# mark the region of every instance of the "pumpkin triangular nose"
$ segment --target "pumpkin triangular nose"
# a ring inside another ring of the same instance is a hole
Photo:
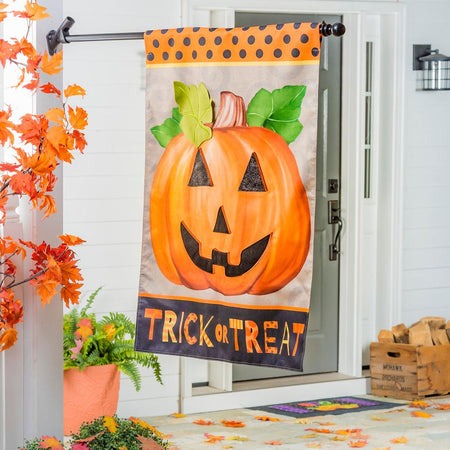
[[[219,233],[230,234],[230,231],[226,221],[223,209],[223,206],[221,206],[218,211],[215,226],[213,231]]]

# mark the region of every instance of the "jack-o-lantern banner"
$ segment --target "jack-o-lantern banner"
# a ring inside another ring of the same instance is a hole
[[[312,275],[312,234],[315,208],[317,109],[320,38],[318,23],[296,23],[267,26],[225,29],[215,28],[185,28],[147,31],[145,35],[147,71],[145,194],[142,257],[135,348],[139,350],[301,370],[307,329]]]

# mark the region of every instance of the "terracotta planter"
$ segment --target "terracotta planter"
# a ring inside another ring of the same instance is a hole
[[[78,431],[81,424],[86,421],[90,421],[102,415],[112,415],[116,413],[118,402],[120,383],[120,375],[117,367],[114,363],[109,365],[97,366],[88,367],[80,372],[77,368],[69,369],[64,371],[64,435],[69,435]]]

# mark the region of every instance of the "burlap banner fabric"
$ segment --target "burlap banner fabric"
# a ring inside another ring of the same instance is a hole
[[[191,28],[148,31],[145,36],[147,65],[146,150],[142,256],[137,321],[136,350],[147,351],[301,370],[310,302],[316,181],[316,147],[320,37],[318,25],[313,22],[229,29]]]

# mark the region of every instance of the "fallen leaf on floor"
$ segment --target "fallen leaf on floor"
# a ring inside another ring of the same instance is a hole
[[[276,422],[281,421],[281,419],[267,416],[255,416],[255,419],[262,421],[271,421]]]
[[[306,444],[306,447],[309,448],[322,448],[322,444],[317,442],[312,442],[314,443],[310,443]]]
[[[421,411],[415,411],[411,412],[411,414],[413,417],[428,418],[434,417],[433,416],[433,414],[431,414]]]
[[[317,422],[319,425],[324,426],[332,426],[337,424],[330,422],[329,422]]]
[[[296,423],[303,424],[308,424],[312,423],[312,421],[306,418],[299,418],[295,420]]]
[[[335,441],[345,441],[347,440],[347,436],[335,436],[331,438],[330,439],[330,440]]]
[[[226,440],[245,441],[249,441],[249,438],[245,437],[237,436],[230,436],[232,437],[227,437]]]
[[[304,430],[307,431],[312,431],[318,433],[332,433],[332,431],[328,429],[309,428]]]
[[[207,433],[204,433],[204,436],[208,439],[204,442],[209,443],[214,443],[219,442],[224,440],[226,438],[223,436],[218,436]]]
[[[304,439],[316,438],[319,435],[316,433],[309,433],[311,434],[307,434],[300,436],[300,437]]]
[[[403,412],[406,410],[403,408],[399,408],[401,409],[394,409],[386,411],[384,412],[387,413],[398,413]]]
[[[229,421],[225,420],[221,420],[222,424],[227,427],[238,428],[239,428],[247,426],[241,421],[232,421],[234,420]]]
[[[161,445],[151,438],[141,436],[137,436],[137,440],[142,443],[142,449],[145,450],[164,450],[164,449]]]
[[[407,443],[408,441],[408,439],[406,437],[402,436],[403,437],[399,437],[391,439],[390,441],[395,444],[400,444]]]
[[[341,435],[345,435],[358,434],[363,430],[361,429],[339,429],[335,431],[335,434]]]
[[[450,410],[450,403],[446,404],[443,404],[435,403],[434,406],[436,409],[441,410]]]
[[[386,447],[384,448],[376,448],[373,450],[391,450],[391,447]]]
[[[411,408],[417,408],[424,409],[430,406],[430,404],[424,401],[423,401],[417,400],[419,401],[412,401],[408,406]]]
[[[171,416],[175,418],[183,418],[187,416],[185,414],[177,413],[172,413]]]
[[[371,415],[371,419],[375,421],[389,421],[387,420],[389,419],[385,418],[379,416]]]
[[[234,446],[230,445],[226,445],[228,446],[222,446],[222,449],[227,449],[234,448]]]
[[[366,440],[359,440],[357,441],[350,441],[348,445],[353,448],[360,448],[365,447],[368,443],[368,441]]]
[[[208,420],[199,419],[194,421],[193,420],[193,424],[199,425],[203,425],[207,426],[215,424],[214,423],[214,421]]]
[[[264,441],[264,444],[269,445],[276,446],[283,445],[283,443],[281,441],[277,440],[273,441]]]

